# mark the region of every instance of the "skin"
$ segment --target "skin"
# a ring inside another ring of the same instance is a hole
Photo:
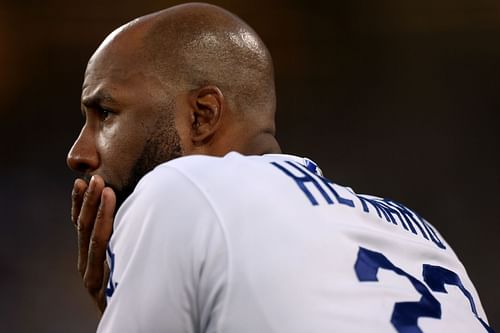
[[[85,123],[67,158],[68,167],[83,175],[75,180],[72,193],[71,219],[76,228],[78,237],[78,269],[86,287],[102,313],[105,309],[105,287],[109,273],[106,261],[106,249],[112,234],[115,213],[143,175],[159,164],[178,157],[193,154],[222,156],[232,151],[248,154],[280,153],[280,148],[274,136],[275,95],[272,62],[268,51],[253,30],[236,16],[216,6],[196,3],[173,7],[135,20],[119,28],[108,36],[90,59],[85,74],[81,99]]]

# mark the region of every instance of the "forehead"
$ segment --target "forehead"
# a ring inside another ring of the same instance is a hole
[[[155,79],[148,71],[141,56],[127,45],[120,47],[116,47],[113,44],[112,47],[101,48],[93,55],[88,64],[85,73],[82,89],[82,103],[85,99],[92,98],[98,98],[107,100],[132,98],[143,93],[146,90],[151,92],[154,91]]]
[[[99,85],[106,84],[121,85],[133,83],[133,77],[144,74],[145,64],[145,60],[141,53],[145,28],[133,21],[117,29],[107,36],[92,56],[89,61],[86,69],[82,92],[84,94],[95,89]]]

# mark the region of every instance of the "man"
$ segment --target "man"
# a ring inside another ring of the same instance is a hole
[[[272,62],[269,52],[255,32],[237,17],[221,8],[204,4],[185,4],[136,19],[110,34],[90,59],[85,75],[82,94],[82,110],[86,118],[85,124],[68,157],[68,165],[85,176],[75,181],[73,192],[72,219],[78,230],[78,268],[88,289],[104,313],[98,329],[102,332],[435,332],[492,332],[473,285],[455,254],[433,227],[411,210],[393,201],[356,194],[350,189],[336,185],[323,176],[315,163],[307,159],[281,154],[274,133],[275,94]]]

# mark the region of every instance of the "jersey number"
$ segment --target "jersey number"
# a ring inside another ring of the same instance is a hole
[[[377,274],[379,269],[385,269],[407,278],[421,297],[418,302],[399,302],[395,303],[391,319],[391,322],[396,329],[398,333],[423,333],[417,324],[419,317],[441,318],[441,305],[437,299],[432,295],[431,290],[435,292],[448,293],[444,285],[452,285],[458,287],[463,294],[468,300],[473,314],[486,330],[489,333],[495,333],[485,321],[479,317],[476,308],[472,295],[463,285],[457,274],[443,267],[423,264],[423,279],[427,286],[424,283],[395,265],[386,257],[383,254],[360,247],[354,268],[359,281],[363,282],[368,281],[378,281]]]

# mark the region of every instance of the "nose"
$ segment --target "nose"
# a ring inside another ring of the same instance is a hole
[[[99,156],[96,149],[95,140],[92,135],[89,131],[85,125],[81,131],[78,137],[74,143],[67,156],[67,164],[69,168],[75,171],[83,173],[87,173],[91,172],[95,170],[99,167]]]

